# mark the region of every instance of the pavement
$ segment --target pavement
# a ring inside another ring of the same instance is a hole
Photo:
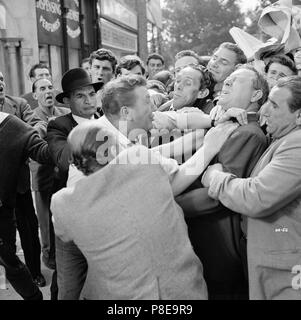
[[[18,295],[7,280],[5,281],[5,286],[4,283],[3,284],[4,277],[3,272],[2,274],[3,269],[0,269],[0,301],[3,300],[22,300],[21,296]],[[41,269],[43,275],[44,275],[46,282],[46,286],[39,289],[42,291],[44,300],[50,300],[50,288],[53,271],[53,270],[48,269],[43,263],[41,258]],[[17,235],[17,254],[22,261],[24,262],[24,256],[23,252],[21,248],[20,241],[18,234]],[[4,285],[7,289],[3,289]]]

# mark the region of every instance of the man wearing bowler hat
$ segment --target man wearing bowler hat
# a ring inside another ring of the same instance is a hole
[[[53,194],[66,186],[68,175],[70,152],[67,142],[67,138],[72,129],[83,122],[98,118],[96,104],[96,92],[102,88],[103,84],[102,82],[93,83],[88,73],[83,68],[76,68],[70,70],[64,74],[61,82],[62,86],[63,92],[56,96],[56,100],[69,106],[71,111],[66,115],[59,117],[49,122],[47,133],[47,141],[49,145],[49,152],[56,166]],[[85,259],[77,248],[74,243],[64,243],[59,239],[55,238],[56,256],[56,265],[58,288],[58,298],[62,300],[74,300],[78,299],[86,277],[87,265]],[[56,276],[55,271],[51,289],[51,299],[57,299]],[[51,232],[52,236],[55,233]]]

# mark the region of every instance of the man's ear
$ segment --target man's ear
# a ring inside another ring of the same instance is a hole
[[[120,110],[120,113],[121,119],[126,120],[131,120],[132,118],[131,112],[130,108],[129,108],[126,106],[122,106]]]
[[[262,98],[263,94],[262,90],[255,90],[252,95],[251,100],[251,102],[256,102]]]
[[[36,92],[33,92],[32,95],[35,100],[38,100]]]
[[[206,89],[199,91],[198,96],[197,98],[200,99],[206,98],[209,94],[209,90],[207,87]]]
[[[296,117],[296,124],[297,126],[301,126],[301,111],[300,108],[297,112]]]

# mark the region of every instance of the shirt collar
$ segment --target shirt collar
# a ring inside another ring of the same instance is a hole
[[[0,125],[9,115],[9,114],[2,112],[0,112]]]
[[[72,115],[73,119],[79,124],[83,123],[87,121],[94,120],[94,118],[95,120],[94,115],[89,119],[84,118],[77,116],[73,114]]]

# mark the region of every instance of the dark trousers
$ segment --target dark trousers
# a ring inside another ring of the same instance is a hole
[[[1,217],[2,212],[0,208],[0,264],[4,266],[6,274],[8,280],[16,291],[24,300],[42,300],[43,298],[42,294],[38,287],[34,283],[30,274],[29,270],[27,268],[16,255],[16,228],[14,219],[11,217],[5,218]]]
[[[41,247],[39,237],[39,230],[38,221],[33,204],[33,200],[30,190],[23,194],[18,193],[17,195],[15,213],[16,214],[17,228],[20,236],[21,244],[24,254],[25,262],[33,278],[41,274],[41,262],[40,258],[41,252]]]
[[[246,243],[240,228],[240,215],[229,212],[225,207],[222,212],[218,212],[206,215],[196,218],[187,219],[188,231],[193,248],[203,265],[204,271],[204,278],[207,284],[209,300],[244,300],[248,299],[248,284],[246,259]]]

